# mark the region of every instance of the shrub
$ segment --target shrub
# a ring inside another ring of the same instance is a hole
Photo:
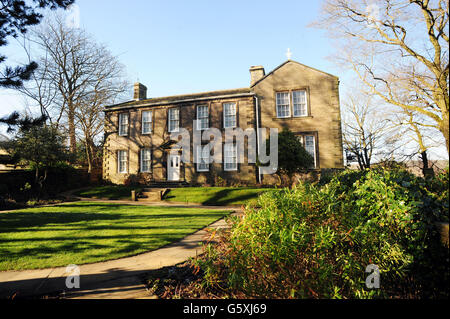
[[[227,284],[234,289],[244,291],[247,296],[275,298],[369,298],[392,297],[448,297],[449,270],[448,249],[440,244],[434,222],[448,220],[448,191],[446,197],[432,191],[445,185],[445,176],[431,184],[403,170],[378,170],[346,171],[333,177],[329,183],[321,186],[301,184],[294,189],[280,192],[268,192],[260,196],[258,202],[259,209],[247,207],[244,218],[234,223],[230,234],[228,247],[221,255],[209,249],[206,256],[212,260],[202,265],[207,274],[226,274]],[[368,274],[364,271],[369,264],[378,265],[381,275],[381,289],[370,290],[364,285]],[[219,277],[209,275],[210,286],[220,281]],[[210,269],[219,265],[227,271]]]

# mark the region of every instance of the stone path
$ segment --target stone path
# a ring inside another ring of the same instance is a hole
[[[144,282],[145,275],[148,271],[175,265],[201,253],[202,249],[201,243],[206,239],[207,228],[227,228],[228,226],[223,218],[205,228],[194,233],[177,242],[156,250],[135,256],[79,266],[80,272],[80,289],[66,289],[66,278],[70,274],[66,273],[66,267],[60,267],[40,270],[8,271],[0,272],[0,298],[9,298],[15,294],[17,298],[25,297],[31,298],[48,294],[61,293],[64,298],[115,298],[120,299],[131,298],[135,299],[142,298],[156,298],[147,292]],[[129,204],[164,206],[196,207],[194,205],[159,204],[148,202],[113,201],[106,202],[117,202]],[[234,211],[234,214],[240,214],[240,208],[220,206],[222,207],[208,207],[208,208]],[[92,200],[88,201],[103,201],[101,200]]]

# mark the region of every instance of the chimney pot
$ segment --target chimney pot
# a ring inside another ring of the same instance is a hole
[[[134,85],[134,95],[133,99],[138,101],[147,99],[147,87],[144,85],[138,82],[137,81]]]

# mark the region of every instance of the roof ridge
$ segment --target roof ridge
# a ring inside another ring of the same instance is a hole
[[[142,100],[140,101],[145,101],[155,99],[159,99],[176,97],[185,96],[199,95],[206,94],[224,92],[230,91],[245,90],[249,90],[250,92],[250,87],[245,87],[241,88],[229,89],[218,90],[208,91],[193,93],[179,94],[166,96],[150,98],[148,99]]]
[[[250,88],[252,88],[258,83],[262,81],[266,78],[271,75],[277,70],[279,69],[286,64],[290,62],[296,63],[302,66],[316,71],[339,79],[339,77],[321,70],[315,68],[301,63],[294,60],[289,59],[284,62],[276,67],[271,71],[265,75],[260,79],[250,86]]]
[[[180,94],[167,96],[155,97],[142,100],[132,100],[124,102],[114,104],[106,106],[106,108],[116,107],[117,106],[129,104],[133,104],[150,103],[153,101],[163,100],[165,99],[188,98],[194,96],[201,96],[203,95],[208,96],[208,95],[212,96],[222,94],[228,92],[251,92],[251,88],[249,87],[241,87],[243,88],[227,89],[201,92],[193,93]]]

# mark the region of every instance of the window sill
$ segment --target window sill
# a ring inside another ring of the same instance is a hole
[[[280,117],[273,117],[272,120],[284,120],[301,119],[309,119],[314,118],[313,116],[309,115],[307,116],[295,116],[279,118]]]

